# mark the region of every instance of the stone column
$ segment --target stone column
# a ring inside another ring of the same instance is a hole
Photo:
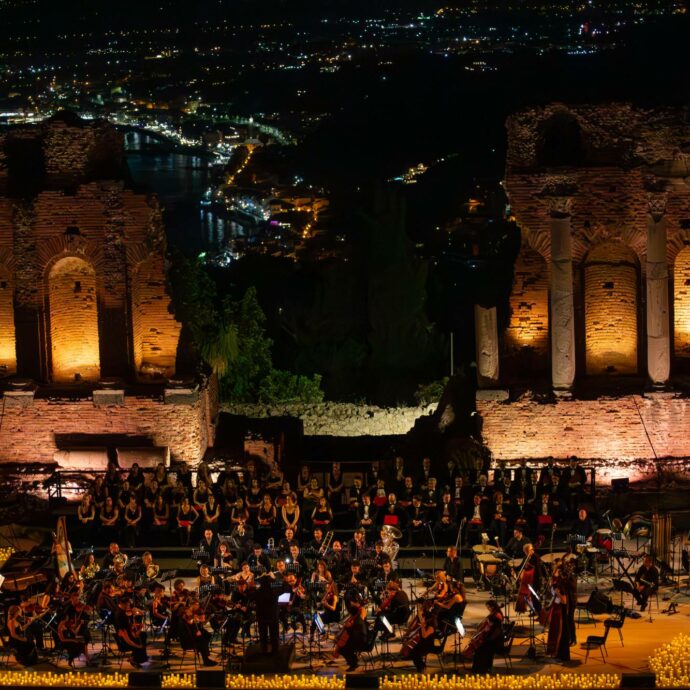
[[[646,294],[647,350],[647,366],[649,378],[654,386],[663,386],[667,383],[670,373],[670,331],[668,285],[668,271],[666,249],[666,230],[664,218],[666,207],[666,194],[662,191],[651,191],[648,196],[648,205],[649,217],[647,231]]]
[[[550,226],[551,255],[550,299],[552,378],[552,385],[555,391],[569,391],[574,383],[576,366],[574,318],[574,301],[571,230],[570,223],[571,216],[572,196],[553,195],[546,198],[549,210]]]
[[[477,379],[479,388],[488,388],[497,386],[499,381],[499,351],[496,307],[485,308],[475,304],[474,308],[477,369]]]

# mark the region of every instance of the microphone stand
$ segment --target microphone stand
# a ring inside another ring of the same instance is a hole
[[[460,567],[460,580],[464,585],[464,569],[462,559],[462,530],[466,523],[467,519],[466,517],[463,517],[459,524],[457,537],[456,540],[456,548],[458,556]]]
[[[427,521],[427,528],[430,534],[432,541],[433,550],[432,555],[432,570],[435,575],[436,569],[436,546],[435,539],[433,535],[433,531],[429,523]]]

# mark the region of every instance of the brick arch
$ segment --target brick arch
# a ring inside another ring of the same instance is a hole
[[[677,357],[690,358],[690,246],[686,246],[676,254],[673,266],[674,347],[674,352]]]
[[[506,355],[519,356],[527,351],[533,353],[545,361],[548,359],[549,347],[549,276],[548,265],[544,257],[534,249],[524,245],[515,261],[513,286],[510,297],[511,312],[509,325],[505,332]]]
[[[12,269],[4,263],[0,263],[0,376],[16,373],[16,342],[14,312],[14,277]]]
[[[638,314],[640,271],[638,256],[630,247],[619,241],[609,240],[593,247],[583,260],[584,287],[586,371],[588,375],[617,374],[636,374],[638,370],[639,319]]]
[[[46,293],[48,298],[51,368],[52,380],[59,382],[68,382],[76,380],[97,381],[100,375],[97,277],[95,267],[84,258],[73,254],[63,256],[50,263],[46,270]]]
[[[39,244],[38,249],[37,263],[44,275],[48,275],[52,267],[56,263],[64,258],[72,256],[82,259],[92,265],[97,275],[102,276],[105,270],[105,259],[102,249],[101,243],[87,240],[83,235],[67,234],[67,227],[64,232],[46,239]]]

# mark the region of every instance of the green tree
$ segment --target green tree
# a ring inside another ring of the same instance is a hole
[[[426,315],[426,304],[428,267],[426,263],[414,257],[405,226],[406,222],[404,201],[392,194],[379,194],[372,212],[364,218],[369,229],[366,244],[366,260],[369,358],[368,363],[369,379],[372,386],[368,395],[379,403],[390,404],[411,400],[419,382],[440,376],[445,349],[445,342]]]

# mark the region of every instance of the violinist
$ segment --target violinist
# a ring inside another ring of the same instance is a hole
[[[114,593],[114,587],[111,581],[104,582],[100,593],[97,600],[96,606],[101,616],[105,620],[112,620],[115,612],[117,608],[117,604]]]
[[[43,607],[40,603],[32,600],[28,590],[25,590],[20,593],[20,601],[21,617],[26,637],[31,641],[33,641],[38,651],[42,652],[44,648],[43,631],[43,627],[40,620],[43,614],[47,613],[48,609]]]
[[[153,627],[160,629],[167,624],[170,619],[171,613],[169,609],[169,601],[165,595],[165,590],[163,585],[156,583],[153,588],[153,597],[149,609],[150,617]]]
[[[148,661],[148,657],[146,649],[146,634],[143,630],[143,612],[133,608],[131,601],[128,597],[122,596],[119,601],[114,616],[114,626],[116,634],[117,647],[122,651],[132,652],[128,662],[135,668]]]
[[[93,609],[88,605],[81,601],[79,594],[75,592],[71,596],[67,605],[64,610],[65,617],[69,618],[73,626],[79,625],[79,635],[87,645],[91,642],[91,635],[88,626]]]
[[[283,625],[284,630],[288,630],[288,625],[292,626],[296,631],[299,623],[302,628],[303,634],[306,634],[306,621],[304,613],[304,607],[307,597],[306,591],[297,577],[294,572],[287,572],[284,579],[283,592],[290,592],[290,600],[286,610],[282,612],[280,619]]]
[[[332,623],[340,621],[340,616],[339,605],[340,601],[336,584],[328,572],[327,578],[323,580],[326,584],[324,595],[319,602],[317,607],[322,621],[325,624]],[[312,643],[316,629],[316,621],[312,619],[310,630],[310,643]],[[312,577],[317,574],[315,572]]]
[[[224,643],[229,646],[234,646],[237,642],[237,638],[240,630],[243,629],[245,636],[249,636],[250,616],[249,618],[250,602],[248,588],[248,583],[243,580],[237,582],[237,586],[230,596],[229,605],[230,616],[226,625],[226,631]]]
[[[211,637],[211,633],[203,627],[203,619],[202,615],[195,611],[194,606],[186,606],[183,610],[179,630],[179,636],[181,645],[184,651],[193,649],[201,655],[205,667],[217,666],[217,662],[210,658],[209,646]]]
[[[501,649],[503,644],[503,633],[502,629],[504,617],[496,600],[491,599],[486,602],[488,614],[480,626],[467,648],[463,651],[463,655],[473,655],[472,673],[483,674],[490,673],[492,669],[495,653]]]
[[[27,636],[20,607],[15,605],[10,607],[8,613],[7,628],[9,635],[9,645],[14,651],[17,661],[24,666],[32,666],[38,661],[38,657],[36,647],[32,639]]]
[[[435,572],[435,582],[429,591],[429,595],[436,600],[443,600],[447,596],[449,587],[446,572],[441,570]]]
[[[389,632],[381,619],[384,615],[391,625],[401,625],[405,623],[410,616],[409,598],[403,589],[399,581],[390,581],[386,587],[385,595],[376,613],[376,618],[374,626],[374,631],[381,631],[381,639],[385,641],[389,640],[393,638],[393,633]]]
[[[185,586],[184,580],[178,578],[173,583],[173,590],[170,601],[171,616],[170,625],[170,637],[175,640],[178,637],[182,611],[188,605],[191,595]]]
[[[349,601],[348,610],[350,616],[336,636],[334,656],[341,654],[348,663],[347,672],[353,672],[359,665],[357,655],[366,645],[368,633],[368,628],[366,620],[367,613],[364,601],[357,597]]]
[[[87,642],[83,630],[87,624],[81,617],[73,617],[67,614],[60,621],[57,628],[57,635],[59,646],[67,652],[70,667],[74,667],[74,659],[84,656],[88,664],[89,660],[87,646]]]

